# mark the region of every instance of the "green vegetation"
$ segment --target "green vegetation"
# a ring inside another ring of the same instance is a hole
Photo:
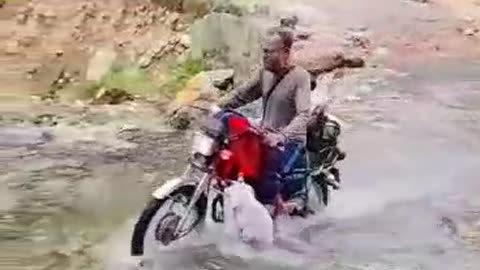
[[[196,75],[205,69],[205,65],[203,60],[196,60],[188,59],[181,63],[170,66],[167,73],[167,78],[161,89],[164,94],[171,97],[183,88],[184,88],[187,82]]]
[[[143,96],[147,96],[156,92],[158,88],[155,83],[146,71],[134,66],[113,65],[108,73],[104,75],[100,81],[96,82],[86,82],[73,84],[62,87],[53,86],[41,97],[44,99],[61,99],[69,101],[80,100],[93,100],[99,103],[104,103],[115,104],[120,103],[126,100],[132,100],[134,95]]]
[[[103,77],[98,84],[99,84],[99,88],[114,89],[121,89],[126,91],[134,95],[144,95],[150,93],[152,93],[158,89],[154,82],[148,75],[146,71],[135,66],[129,66],[125,67],[116,65],[118,66],[112,66],[111,70],[105,75]]]
[[[158,96],[163,96],[173,99],[178,91],[182,90],[188,81],[200,72],[204,70],[205,66],[202,60],[193,60],[189,59],[181,63],[174,64],[169,66],[166,72],[166,78],[161,82],[157,81],[145,70],[133,65],[113,65],[107,74],[106,74],[97,82],[70,83],[65,85],[54,84],[40,97],[44,100],[63,100],[72,102],[76,100],[88,100],[98,104],[117,104],[128,100],[132,100],[135,96],[145,97]]]

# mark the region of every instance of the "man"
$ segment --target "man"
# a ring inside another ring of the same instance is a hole
[[[266,141],[271,147],[268,154],[267,164],[264,169],[266,173],[254,187],[258,198],[262,203],[269,204],[278,202],[280,190],[278,175],[276,174],[282,161],[288,153],[281,152],[277,147],[284,144],[287,138],[296,140],[303,144],[306,140],[306,126],[308,121],[311,103],[310,93],[311,89],[310,75],[304,68],[290,64],[290,58],[294,37],[291,31],[280,28],[276,28],[267,33],[263,46],[263,67],[252,79],[233,91],[233,95],[226,98],[219,103],[219,107],[234,109],[263,98],[263,115],[261,121],[261,127],[269,131],[266,136]]]
[[[290,62],[290,55],[294,39],[293,33],[288,30],[277,28],[268,32],[263,45],[263,61],[264,67],[250,80],[234,91],[232,96],[226,98],[219,103],[219,107],[234,109],[255,101],[261,97],[263,100],[263,115],[261,121],[261,126],[266,129],[272,131],[267,136],[267,140],[272,147],[284,142],[285,137],[295,138],[304,142],[306,138],[306,125],[308,120],[311,103],[310,90],[311,84],[310,79],[310,75],[304,68],[297,66],[293,66]]]

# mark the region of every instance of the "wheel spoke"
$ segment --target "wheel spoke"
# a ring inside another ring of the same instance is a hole
[[[179,194],[169,199],[170,202],[167,208],[167,212],[164,217],[160,220],[155,232],[155,236],[156,240],[161,242],[165,245],[182,237],[188,233],[194,225],[197,218],[196,211],[187,211],[189,205],[186,197]],[[182,227],[180,227],[180,221],[184,221]]]

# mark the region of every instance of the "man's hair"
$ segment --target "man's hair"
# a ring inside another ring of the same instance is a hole
[[[272,37],[276,36],[280,38],[283,46],[284,48],[291,49],[293,45],[294,41],[294,35],[292,31],[288,28],[284,27],[272,27],[274,28],[270,28],[267,32],[267,37]]]

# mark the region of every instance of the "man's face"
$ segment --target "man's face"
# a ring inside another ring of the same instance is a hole
[[[263,60],[265,68],[270,71],[275,72],[281,70],[287,62],[289,55],[289,50],[283,46],[282,40],[278,37],[273,37],[266,40],[263,45]]]

